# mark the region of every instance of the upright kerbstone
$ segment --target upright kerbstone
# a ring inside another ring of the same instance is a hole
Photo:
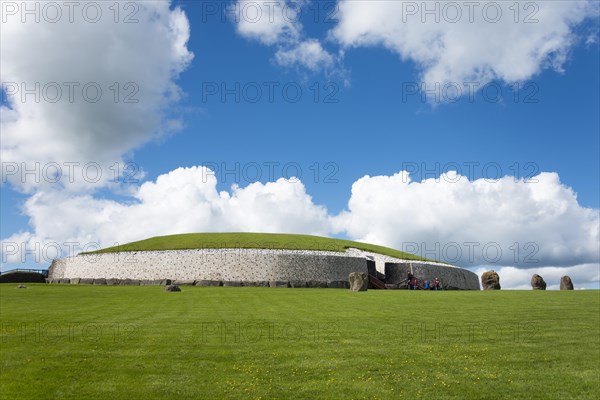
[[[546,283],[543,278],[539,275],[538,274],[534,274],[531,279],[531,285],[533,290],[546,290]]]
[[[195,285],[198,286],[223,286],[223,282],[218,280],[198,280]]]
[[[161,280],[140,280],[140,286],[156,286],[161,285]]]
[[[349,289],[350,287],[349,282],[347,281],[328,281],[326,285],[330,288]]]
[[[349,274],[349,280],[350,290],[356,292],[367,291],[368,287],[368,279],[366,273],[357,272],[353,272]]]
[[[500,278],[496,271],[492,270],[491,271],[487,271],[482,274],[481,281],[483,290],[501,290],[500,282]]]
[[[270,281],[270,287],[275,288],[288,288],[289,286],[289,282],[287,281]]]
[[[297,281],[293,280],[295,281],[290,281],[290,286],[293,288],[307,288],[307,282],[305,281]]]
[[[562,276],[560,282],[560,290],[574,290],[574,287],[571,278],[568,276]]]
[[[194,280],[175,280],[171,283],[174,285],[183,286],[194,286],[196,281]]]

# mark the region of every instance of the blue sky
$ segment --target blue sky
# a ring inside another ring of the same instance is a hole
[[[264,2],[239,2],[239,21],[218,2],[142,2],[138,8],[122,9],[116,24],[107,8],[99,24],[91,24],[76,13],[74,22],[21,20],[21,10],[3,7],[2,49],[2,154],[3,158],[2,211],[3,268],[48,266],[44,256],[38,265],[31,254],[49,243],[77,242],[79,249],[92,242],[102,245],[185,231],[254,230],[320,234],[368,241],[399,248],[418,242],[421,251],[456,243],[465,252],[465,242],[480,242],[475,258],[462,257],[455,263],[478,272],[492,267],[514,280],[507,287],[525,288],[532,273],[553,277],[568,273],[583,288],[599,287],[598,223],[600,153],[598,7],[592,2],[538,2],[515,17],[508,8],[495,24],[475,12],[475,21],[448,22],[449,14],[439,14],[440,22],[416,9],[420,2],[362,2],[298,2],[304,18],[280,18],[291,2],[275,1],[271,19]],[[20,98],[23,83],[99,82],[105,97],[94,105],[79,98],[72,104],[63,96],[57,103]],[[62,165],[60,182],[33,182],[31,175],[23,179],[21,167],[37,163]],[[92,183],[76,170],[70,183],[64,162],[101,164],[104,178]],[[487,242],[503,250],[504,256],[493,263],[479,251]],[[435,86],[463,90],[462,98],[447,90],[423,94],[414,89]],[[135,105],[123,102],[127,82],[136,84]],[[109,102],[111,81],[121,85],[119,102]],[[522,259],[533,242],[537,255],[533,264]],[[138,23],[123,24],[126,13],[132,12]],[[262,6],[261,19],[246,13]],[[533,11],[537,22],[525,23],[525,16]],[[521,249],[518,258],[510,247],[516,242]],[[123,174],[111,180],[115,164]],[[135,171],[137,182],[123,182]],[[467,95],[468,87],[486,88]],[[182,186],[180,197],[168,194]]]

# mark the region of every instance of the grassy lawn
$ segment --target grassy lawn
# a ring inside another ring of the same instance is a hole
[[[166,293],[162,287],[59,285],[28,284],[26,289],[17,289],[15,284],[0,285],[0,313],[2,323],[0,393],[1,399],[145,399],[290,398],[391,399],[396,398],[561,399],[600,398],[600,291],[468,291],[464,292],[374,291],[355,293],[340,289],[283,289],[240,287],[183,287],[181,293]]]
[[[227,248],[243,248],[250,249],[254,248],[304,250],[314,250],[344,252],[350,247],[403,259],[422,260],[428,260],[412,254],[381,246],[347,240],[307,235],[260,233],[243,233],[196,233],[154,237],[147,239],[87,253],[88,254],[112,252],[133,251],[174,250],[208,248],[212,249]]]

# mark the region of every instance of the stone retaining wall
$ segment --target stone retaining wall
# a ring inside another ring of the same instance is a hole
[[[408,272],[412,272],[415,277],[422,281],[427,280],[431,282],[436,278],[440,279],[442,284],[445,289],[457,289],[480,290],[479,279],[476,273],[460,268],[438,265],[407,262],[401,263],[386,263],[385,270],[385,283],[391,285],[397,285],[407,279]]]
[[[457,288],[480,290],[477,276],[470,271],[440,263],[401,260],[353,249],[344,253],[338,252],[300,250],[250,249],[196,249],[189,250],[145,251],[81,255],[55,260],[50,267],[48,281],[54,283],[133,284],[156,284],[170,280],[176,284],[211,286],[260,286],[283,287],[328,287],[343,288],[348,287],[348,277],[351,272],[361,272],[368,273],[367,260],[375,261],[377,270],[383,272],[386,263],[393,262],[413,268],[416,277],[435,275],[442,279],[443,283]],[[396,273],[407,276],[403,268]]]
[[[49,279],[54,281],[64,279],[84,278],[91,279],[104,278],[108,279],[157,280],[171,279],[175,282],[216,281],[233,285],[237,282],[255,285],[262,282],[308,282],[312,281],[328,283],[346,281],[351,272],[367,272],[366,258],[351,256],[345,253],[284,250],[236,249],[200,249],[194,250],[154,251],[136,252],[108,253],[92,255],[82,255],[56,260],[50,268]]]

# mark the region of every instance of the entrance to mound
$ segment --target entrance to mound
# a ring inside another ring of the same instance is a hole
[[[408,273],[412,270],[410,263],[385,263],[385,283],[389,285],[397,285],[403,283],[407,280]]]

